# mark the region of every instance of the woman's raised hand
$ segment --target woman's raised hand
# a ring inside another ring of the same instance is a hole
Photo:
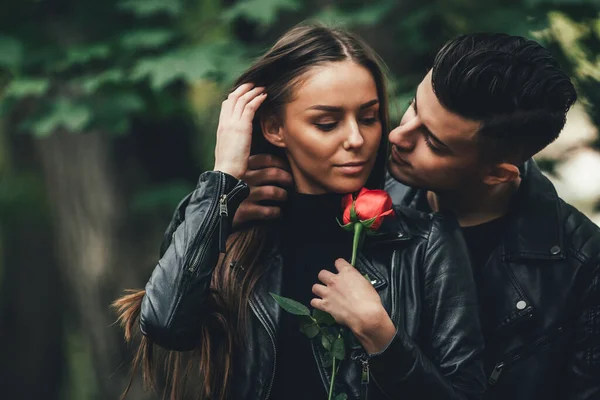
[[[222,104],[217,133],[215,152],[215,163],[214,170],[220,171],[241,179],[247,171],[252,137],[252,122],[256,112],[267,96],[263,87],[255,87],[250,83],[245,83],[234,90]]]

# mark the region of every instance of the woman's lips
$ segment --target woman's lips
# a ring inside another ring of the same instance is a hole
[[[336,166],[339,170],[345,174],[352,175],[358,174],[362,172],[364,169],[367,163],[365,162],[350,162],[352,163],[348,163],[340,165],[336,165]]]

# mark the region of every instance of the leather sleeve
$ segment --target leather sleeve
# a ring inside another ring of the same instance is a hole
[[[219,253],[218,246],[220,224],[226,223],[228,228],[238,206],[248,194],[249,190],[246,184],[222,172],[211,171],[201,174],[197,188],[179,205],[171,225],[167,231],[170,239],[165,240],[164,251],[146,286],[146,292],[142,302],[140,318],[140,328],[143,334],[162,347],[174,350],[192,350],[198,342],[204,317],[211,312],[208,297],[212,274],[218,260]],[[227,217],[221,216],[221,208],[227,206]]]
[[[596,263],[592,270],[591,278],[585,279],[588,283],[583,295],[582,307],[575,322],[575,333],[571,355],[567,362],[565,370],[561,375],[564,380],[559,386],[562,393],[557,398],[572,400],[590,400],[600,398],[600,267]]]
[[[391,399],[426,399],[430,400],[471,399],[480,399],[485,391],[486,383],[482,360],[484,344],[479,321],[477,295],[467,249],[459,227],[453,219],[435,214],[423,263],[424,289],[425,297],[423,326],[431,332],[423,332],[423,337],[431,337],[427,355],[400,326],[394,338],[383,352],[371,355],[371,375],[382,391]]]

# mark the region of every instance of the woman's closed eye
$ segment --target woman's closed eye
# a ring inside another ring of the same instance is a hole
[[[339,124],[339,121],[333,121],[329,122],[315,122],[314,125],[319,129],[326,132],[334,130]],[[375,124],[380,120],[376,114],[375,116],[368,116],[362,117],[357,121],[361,124],[369,126]]]

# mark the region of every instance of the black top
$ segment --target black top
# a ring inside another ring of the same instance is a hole
[[[284,265],[282,295],[298,301],[311,309],[310,300],[315,297],[312,293],[312,286],[319,282],[317,275],[323,269],[335,271],[334,261],[338,258],[349,260],[351,256],[352,234],[345,231],[337,224],[336,217],[341,219],[341,195],[333,194],[316,195],[292,194],[283,212],[282,249]],[[271,394],[271,400],[290,399],[313,399],[318,400],[327,398],[327,391],[318,371],[309,339],[299,331],[298,317],[283,311],[282,326],[278,337],[276,374]]]

